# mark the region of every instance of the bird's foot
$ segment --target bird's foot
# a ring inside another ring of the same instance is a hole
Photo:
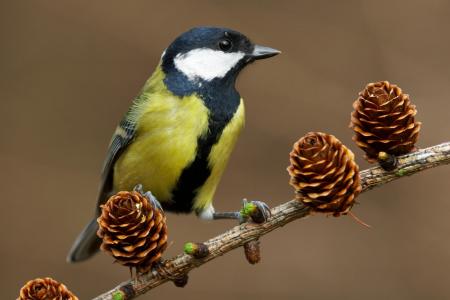
[[[269,219],[271,215],[271,211],[268,205],[265,203],[261,201],[248,201],[245,199],[243,199],[243,206],[240,213],[245,219],[251,218],[252,221],[259,224],[265,222]]]
[[[139,184],[135,186],[133,190],[139,193],[144,196],[149,200],[153,207],[154,207],[163,212],[163,209],[160,203],[157,199],[150,191],[144,192],[142,184]]]
[[[241,223],[245,222],[250,218],[253,222],[258,223],[262,223],[266,222],[271,215],[271,211],[267,204],[261,201],[248,201],[245,199],[243,199],[243,205],[240,211],[234,212],[213,212],[213,219],[217,220],[220,219],[233,219],[237,220]]]

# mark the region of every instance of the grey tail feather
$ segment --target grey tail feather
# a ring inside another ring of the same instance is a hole
[[[83,230],[77,238],[74,243],[67,257],[67,261],[71,263],[78,262],[88,259],[92,256],[98,251],[101,244],[101,239],[97,237],[96,233],[98,229],[98,223],[95,217]]]

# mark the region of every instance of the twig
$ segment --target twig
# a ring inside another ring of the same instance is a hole
[[[186,254],[181,254],[171,259],[164,261],[158,269],[132,280],[124,282],[113,289],[93,299],[94,300],[113,300],[117,299],[126,300],[133,299],[172,279],[185,277],[188,272],[232,250],[242,246],[249,241],[257,239],[273,230],[297,219],[310,215],[310,209],[295,200],[291,200],[272,209],[272,215],[268,221],[262,224],[244,223],[229,230],[205,242],[211,254],[202,259],[196,259]],[[450,163],[450,142],[449,142],[416,151],[398,158],[398,166],[395,170],[387,172],[378,166],[360,172],[363,192],[397,179],[431,168]]]

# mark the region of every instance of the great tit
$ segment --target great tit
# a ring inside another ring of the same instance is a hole
[[[165,210],[178,213],[186,213],[195,212],[200,218],[213,219],[215,214],[212,202],[215,191],[238,136],[244,124],[244,102],[235,87],[236,79],[241,70],[251,62],[276,55],[281,52],[271,48],[253,44],[247,37],[236,31],[224,28],[210,27],[196,27],[178,36],[163,53],[157,68],[147,81],[116,130],[112,138],[103,168],[101,184],[94,218],[85,228],[77,238],[68,256],[68,261],[75,262],[85,260],[98,251],[101,240],[95,235],[98,228],[96,218],[100,213],[100,206],[115,192],[123,190],[131,190],[140,183],[145,191],[150,191],[157,199]]]

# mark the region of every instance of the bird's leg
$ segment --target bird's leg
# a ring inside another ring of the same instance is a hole
[[[267,221],[271,215],[271,211],[268,205],[265,203],[261,201],[255,201],[257,200],[249,201],[245,200],[247,199],[243,199],[243,206],[241,210],[241,215],[246,219],[251,218],[252,221],[256,223],[263,223]]]
[[[154,207],[163,212],[163,209],[160,203],[156,198],[150,191],[144,192],[142,184],[139,184],[135,186],[133,190],[138,192],[144,196],[149,200],[153,207]]]
[[[133,189],[133,191],[139,192],[140,194],[144,195],[143,185],[141,184],[137,184]]]
[[[212,219],[216,220],[221,219],[233,219],[237,220],[241,223],[245,222],[249,217],[256,223],[263,223],[267,221],[271,214],[270,208],[263,202],[259,201],[247,201],[245,198],[243,201],[243,205],[240,211],[234,212],[215,212],[212,207]]]
[[[153,206],[162,212],[163,212],[163,209],[160,203],[153,194],[149,191],[145,193],[144,196],[147,197]]]
[[[206,220],[211,220],[228,219],[232,219],[241,221],[241,215],[239,211],[237,212],[216,212],[213,206],[211,205],[210,205],[205,208],[196,212],[197,216],[201,219]]]
[[[213,219],[215,220],[226,219],[230,219],[241,220],[242,217],[240,212],[238,211],[234,211],[236,212],[214,212],[213,215]]]

